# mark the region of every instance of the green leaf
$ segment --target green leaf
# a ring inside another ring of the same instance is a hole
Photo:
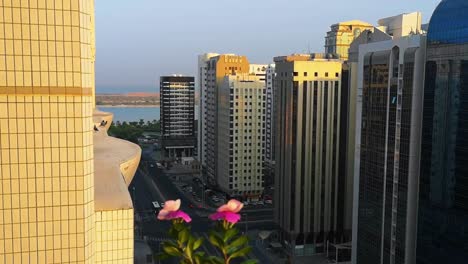
[[[172,246],[163,246],[163,248],[164,252],[170,255],[171,256],[179,257],[182,256],[182,252],[177,248]]]
[[[258,260],[254,259],[250,260],[247,260],[241,263],[242,264],[257,264],[258,262]]]
[[[203,242],[203,238],[200,238],[196,240],[193,245],[193,250],[197,250],[202,244]]]
[[[224,260],[218,257],[211,256],[206,259],[208,263],[213,264],[224,264]]]
[[[231,243],[230,243],[229,247],[236,247],[236,248],[244,245],[248,243],[248,238],[245,236],[240,236]]]
[[[233,228],[231,229],[230,229],[226,232],[224,236],[223,241],[226,243],[232,238],[236,235],[237,235],[239,231],[237,228]]]
[[[246,246],[248,247],[245,247],[241,249],[236,252],[235,252],[228,258],[231,259],[232,259],[245,256],[249,253],[250,253],[252,249],[250,246]]]
[[[161,260],[165,260],[170,258],[172,256],[166,253],[160,253],[156,255],[155,258]]]
[[[223,241],[213,232],[212,233],[210,232],[209,236],[209,240],[211,244],[219,248],[221,248],[225,245],[223,245]]]
[[[189,231],[186,229],[184,229],[180,231],[178,235],[178,240],[182,243],[186,243],[189,237]]]

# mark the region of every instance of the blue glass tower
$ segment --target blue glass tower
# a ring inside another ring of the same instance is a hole
[[[427,51],[424,98],[424,108],[422,134],[421,165],[419,196],[418,234],[417,247],[417,264],[443,263],[447,261],[451,263],[468,263],[468,0],[444,0],[437,7],[430,21],[427,39]]]

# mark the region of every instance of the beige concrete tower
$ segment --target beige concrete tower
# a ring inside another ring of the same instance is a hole
[[[263,190],[263,154],[265,114],[264,108],[265,102],[265,97],[264,93],[265,87],[264,76],[258,76],[252,73],[248,74],[242,74],[225,76],[224,81],[219,90],[217,120],[218,138],[217,145],[218,183],[221,189],[233,196],[241,196],[245,199],[250,199],[257,200]]]
[[[340,154],[343,149],[341,130],[345,123],[342,117],[342,101],[346,99],[346,93],[341,85],[342,61],[332,54],[296,54],[274,58],[276,69],[275,87],[276,105],[276,141],[275,202],[274,219],[281,229],[280,236],[288,253],[293,258],[298,255],[306,256],[324,253],[327,242],[338,243],[348,241],[350,231],[345,229],[343,223],[344,180],[341,171],[345,164]]]
[[[94,196],[102,196],[104,189],[109,193],[127,192],[124,179],[111,184],[105,188],[97,188],[102,183],[94,181],[99,175],[95,170],[95,152],[92,139],[97,135],[93,131],[94,81],[94,0],[58,0],[54,1],[36,0],[25,1],[15,0],[2,0],[0,6],[0,200],[0,263],[89,263],[100,262],[96,258],[97,252],[113,250],[113,244],[101,242],[96,238],[103,218],[102,212],[113,210],[112,224],[105,227],[113,233],[106,232],[106,239],[119,241],[114,233],[120,226],[118,208],[133,208],[112,198],[113,203],[105,203],[106,199],[101,198],[99,204]],[[139,158],[139,149],[134,148],[133,158],[110,159],[117,168],[130,162],[126,167],[130,176]],[[114,259],[125,260],[130,263],[133,257],[133,241],[124,255],[115,254]],[[130,227],[133,240],[133,225],[125,221]],[[133,219],[133,211],[126,219]],[[108,220],[110,216],[106,214],[103,219]],[[120,169],[117,174],[123,176]]]
[[[347,60],[348,58],[348,50],[350,46],[354,39],[358,37],[363,31],[374,28],[371,24],[362,21],[356,20],[342,22],[335,24],[333,24],[325,39],[325,52],[332,53],[340,55],[340,59]]]

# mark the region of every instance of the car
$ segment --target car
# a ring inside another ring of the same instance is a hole
[[[272,204],[272,200],[265,200],[265,204],[270,204],[271,205]]]
[[[197,202],[201,202],[201,199],[199,197],[195,197],[195,199]]]
[[[266,204],[262,201],[259,201],[258,200],[257,205],[263,205]]]
[[[160,207],[159,203],[157,201],[153,201],[152,203],[154,208],[157,209],[161,208]]]
[[[245,201],[243,202],[244,206],[250,205],[249,204],[249,202],[247,201]]]
[[[250,204],[254,206],[257,205],[257,201],[251,201]]]
[[[154,168],[154,165],[152,164],[149,165],[151,166],[149,167]]]

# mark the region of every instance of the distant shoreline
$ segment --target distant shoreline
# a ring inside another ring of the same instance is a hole
[[[96,105],[97,107],[114,108],[160,108],[160,105]]]

